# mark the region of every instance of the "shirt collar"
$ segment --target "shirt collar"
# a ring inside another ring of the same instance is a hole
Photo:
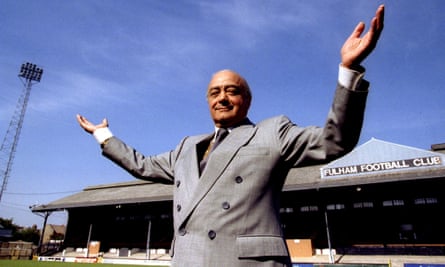
[[[249,119],[246,117],[241,123],[233,127],[230,127],[226,128],[229,132],[230,134],[232,130],[237,127],[245,124],[249,124],[251,123]],[[213,141],[216,137],[216,135],[217,131],[221,128],[215,126],[214,129],[214,134]]]
[[[215,126],[214,129],[214,134],[212,140],[215,141],[218,130],[222,128],[218,127]],[[230,134],[232,130],[232,129],[236,128],[234,127],[228,127],[230,128],[226,128],[229,132]]]

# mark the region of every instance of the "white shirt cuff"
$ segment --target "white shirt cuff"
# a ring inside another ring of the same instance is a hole
[[[364,72],[358,72],[358,71],[346,68],[340,65],[339,68],[338,82],[344,87],[351,90],[356,90],[356,89],[360,82],[363,78],[364,74]]]
[[[104,128],[100,128],[96,129],[93,133],[93,135],[99,144],[103,144],[106,140],[112,137],[113,137],[113,135],[109,129],[110,128],[106,127]]]

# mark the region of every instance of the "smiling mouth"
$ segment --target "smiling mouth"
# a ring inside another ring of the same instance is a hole
[[[217,111],[229,111],[233,109],[230,107],[219,107],[214,109]]]
[[[228,110],[233,109],[233,106],[228,104],[227,105],[223,105],[219,104],[221,105],[216,105],[215,108],[217,110],[222,110],[220,109],[224,110]]]

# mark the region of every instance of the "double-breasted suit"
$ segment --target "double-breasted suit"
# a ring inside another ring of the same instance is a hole
[[[225,139],[209,156],[206,167],[201,174],[199,167],[199,148],[207,145],[213,134],[185,137],[174,150],[160,155],[145,157],[115,137],[111,138],[103,147],[103,154],[124,168],[137,178],[173,184],[174,239],[171,250],[173,266],[290,266],[289,255],[280,225],[279,215],[280,205],[280,195],[288,170],[294,167],[329,161],[350,151],[357,143],[361,129],[367,93],[368,82],[362,80],[361,87],[354,92],[338,85],[325,127],[300,127],[294,124],[285,116],[277,116],[255,124],[249,121],[233,129]]]

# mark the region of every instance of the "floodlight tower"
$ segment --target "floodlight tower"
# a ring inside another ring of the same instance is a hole
[[[27,106],[32,86],[35,83],[40,82],[43,73],[43,69],[31,63],[26,62],[21,65],[20,73],[18,75],[24,85],[24,88],[22,94],[19,98],[17,105],[0,148],[0,174],[2,178],[2,182],[0,192],[0,201],[6,188],[17,146],[20,135]]]

